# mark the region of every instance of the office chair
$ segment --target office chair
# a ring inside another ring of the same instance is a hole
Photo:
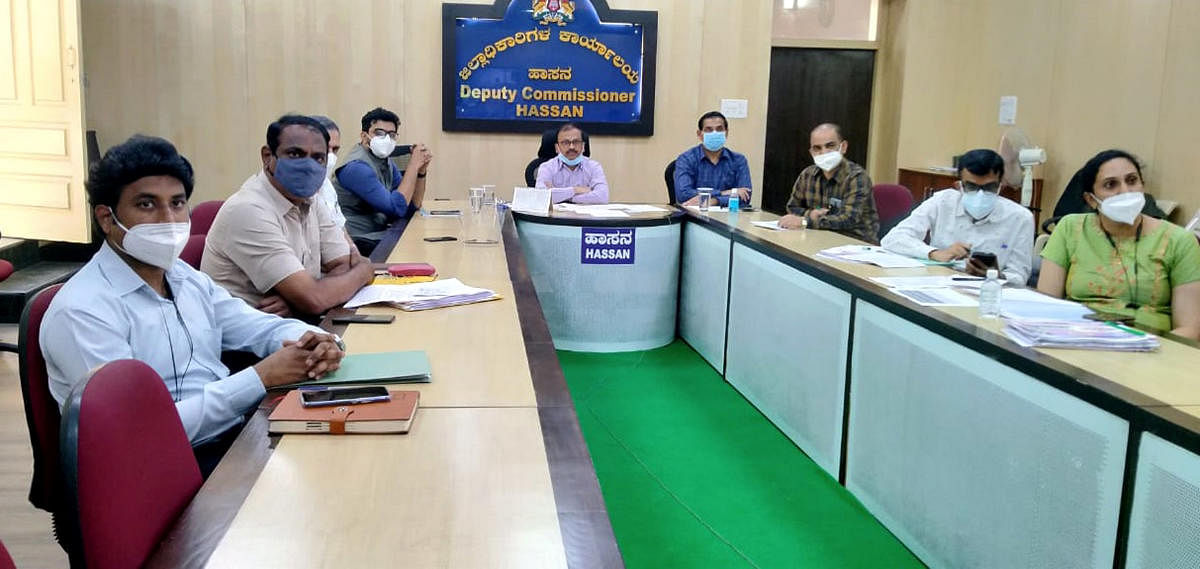
[[[910,213],[913,203],[912,195],[909,189],[902,185],[888,184],[877,184],[872,187],[872,193],[874,197],[879,221],[879,228],[878,239],[882,237]]]
[[[214,200],[200,203],[193,207],[190,214],[191,230],[191,235],[203,235],[207,234],[211,227],[216,215],[223,204],[223,200]]]
[[[557,156],[557,151],[556,147],[558,128],[556,127],[543,132],[540,146],[537,153],[537,157],[530,161],[526,167],[524,177],[527,187],[534,187],[536,184],[536,173],[541,164]],[[590,136],[585,132],[583,133],[584,147],[583,155],[590,158]]]
[[[666,167],[664,173],[664,177],[668,195],[667,204],[678,205],[675,192],[675,186],[674,175],[676,167],[676,160],[671,160]]]
[[[206,234],[192,234],[189,239],[179,257],[193,268],[200,270],[201,263],[206,241]]]
[[[141,566],[202,485],[199,467],[173,401],[161,377],[145,363],[126,358],[103,365],[72,390],[63,410],[61,454],[69,505],[79,537],[79,557],[89,569],[115,569]]]

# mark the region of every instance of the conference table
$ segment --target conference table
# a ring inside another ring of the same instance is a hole
[[[886,269],[823,258],[819,250],[860,242],[837,233],[816,230],[772,231],[751,224],[779,218],[767,212],[700,212],[690,208],[668,217],[681,236],[677,263],[655,263],[650,267],[677,281],[677,333],[820,467],[842,484],[920,559],[931,567],[1164,567],[1200,556],[1200,348],[1165,339],[1157,352],[1131,353],[1025,348],[1005,337],[1000,320],[979,318],[977,308],[922,307],[876,283],[870,277],[948,274],[947,268]],[[423,242],[422,237],[456,233],[457,218],[418,217],[411,220],[386,260],[432,262],[442,275],[498,291],[502,301],[401,315],[389,326],[353,324],[343,333],[351,352],[424,348],[433,365],[433,382],[419,386],[422,406],[412,433],[400,436],[265,436],[264,411],[256,414],[160,548],[151,567],[200,566],[614,567],[623,565],[538,298],[545,285],[535,286],[517,225],[507,216],[502,247]],[[585,239],[582,230],[568,224],[571,233],[552,238]],[[635,294],[625,302],[658,302]]]

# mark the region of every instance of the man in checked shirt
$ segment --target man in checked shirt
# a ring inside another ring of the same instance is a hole
[[[808,228],[834,230],[870,243],[878,243],[878,217],[873,196],[871,179],[862,167],[844,158],[848,145],[842,136],[839,125],[824,123],[811,130],[809,150],[815,164],[803,170],[795,182],[787,207],[789,213],[780,219],[780,226],[788,229],[802,227],[806,217]]]

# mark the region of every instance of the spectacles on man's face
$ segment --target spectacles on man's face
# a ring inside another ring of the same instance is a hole
[[[572,139],[570,140],[559,140],[558,143],[561,146],[565,148],[578,147],[583,147],[584,141],[580,139]]]
[[[961,181],[962,187],[965,192],[985,191],[991,193],[998,193],[1000,187],[999,182],[993,182],[981,185],[966,181]]]
[[[381,128],[377,128],[372,131],[372,136],[375,137],[387,136],[393,140],[396,140],[398,136],[398,132],[385,130]]]

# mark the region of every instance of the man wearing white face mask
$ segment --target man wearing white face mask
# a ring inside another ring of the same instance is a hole
[[[786,229],[797,228],[807,223],[807,227],[841,232],[870,243],[875,243],[878,238],[878,219],[870,177],[862,167],[844,158],[849,143],[842,137],[839,125],[824,123],[811,130],[809,150],[815,164],[803,170],[798,177],[787,205],[788,214],[779,220],[780,226]]]
[[[344,228],[346,219],[341,210],[336,191],[330,179],[332,177],[338,163],[338,154],[341,150],[340,139],[340,130],[337,124],[330,118],[322,115],[313,115],[312,118],[322,125],[327,131],[329,135],[329,150],[326,157],[326,178],[318,192],[317,197],[328,206],[334,224],[340,228]]]
[[[190,232],[187,199],[193,188],[193,169],[168,141],[139,135],[113,148],[93,167],[86,188],[105,239],[96,255],[64,285],[47,310],[39,338],[53,395],[61,404],[91,369],[115,359],[132,358],[145,362],[161,375],[176,404],[182,423],[205,470],[215,465],[199,455],[234,426],[261,400],[267,388],[321,375],[338,367],[342,354],[335,337],[296,320],[284,319],[257,311],[212,282],[210,278],[177,259]],[[265,358],[256,365],[231,375],[221,361],[221,350],[250,350]]]
[[[207,236],[201,268],[219,284],[259,309],[276,314],[318,315],[346,301],[373,279],[373,269],[369,261],[353,253],[343,231],[334,224],[326,204],[315,197],[326,178],[326,160],[329,138],[327,131],[311,117],[285,114],[268,127],[265,144],[260,150],[262,170],[247,179],[241,188],[222,205]]]
[[[899,254],[941,262],[955,262],[956,267],[973,275],[984,276],[988,267],[971,253],[993,253],[996,257],[997,267],[1009,285],[1023,286],[1029,278],[1034,234],[1032,213],[1018,204],[998,195],[1004,172],[1004,160],[993,150],[976,148],[960,156],[958,187],[939,191],[916,207],[910,215],[890,231],[880,242],[883,247]],[[924,241],[926,234],[930,236],[928,244]]]
[[[358,246],[363,255],[369,255],[393,221],[409,215],[421,206],[425,190],[427,171],[432,155],[424,144],[414,144],[406,172],[402,174],[389,158],[396,146],[400,121],[395,113],[382,108],[376,108],[363,115],[361,123],[360,143],[350,148],[340,160],[341,164],[335,168],[332,180],[346,220],[345,228]]]

